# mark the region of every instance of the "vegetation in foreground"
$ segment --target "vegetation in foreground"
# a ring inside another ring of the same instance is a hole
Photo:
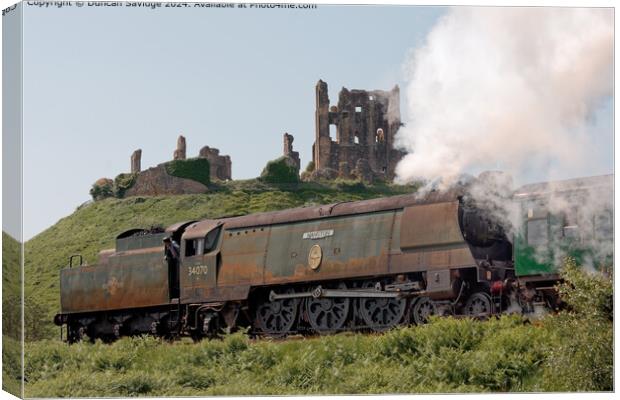
[[[221,340],[205,341],[195,344],[188,341],[169,343],[151,337],[125,338],[111,345],[83,343],[72,346],[49,340],[26,344],[26,397],[47,397],[210,395],[385,393],[427,393],[528,391],[613,391],[612,288],[611,278],[584,274],[570,261],[565,271],[567,282],[560,289],[567,306],[566,310],[532,321],[513,315],[482,322],[468,319],[439,318],[424,326],[397,329],[381,335],[348,333],[324,337],[290,339],[285,341],[251,340],[243,333],[228,335]]]

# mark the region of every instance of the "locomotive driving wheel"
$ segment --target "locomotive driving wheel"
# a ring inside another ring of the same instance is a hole
[[[296,320],[299,300],[297,299],[283,299],[270,301],[268,299],[259,305],[256,311],[256,325],[265,334],[276,337],[286,335],[292,328]],[[294,293],[291,288],[284,293]]]
[[[421,325],[427,323],[430,316],[437,314],[437,308],[434,302],[430,298],[426,297],[421,297],[416,299],[412,306],[411,310],[411,314],[413,321],[416,325]]]
[[[377,332],[381,332],[389,329],[400,323],[405,313],[407,302],[405,298],[364,298],[360,300],[360,313],[365,323],[373,330]],[[363,288],[373,288],[376,286],[375,282],[368,281],[363,284]]]
[[[464,314],[469,316],[476,317],[487,317],[493,313],[493,307],[491,297],[487,293],[483,292],[474,292],[468,299],[464,307]]]
[[[306,309],[309,322],[314,331],[321,333],[335,332],[343,328],[348,319],[350,303],[350,299],[342,297],[340,298],[316,298],[312,297],[307,300],[306,305]],[[337,289],[346,289],[346,285],[342,282]]]

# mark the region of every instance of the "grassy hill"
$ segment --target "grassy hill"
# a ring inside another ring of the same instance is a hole
[[[21,347],[20,343],[21,337],[21,276],[20,267],[21,247],[20,243],[8,234],[3,231],[2,236],[2,304],[3,308],[2,317],[2,359],[3,363],[2,380],[2,389],[17,396],[21,395],[21,390],[19,378],[21,374]]]
[[[2,231],[2,302],[5,310],[18,306],[21,300],[21,294],[20,290],[21,284],[20,262],[21,252],[21,247],[19,242],[8,234]],[[19,313],[4,312],[2,316],[3,320],[2,331],[3,335],[8,335],[16,339],[20,339],[20,326],[21,326]]]
[[[234,181],[212,186],[209,194],[150,197],[132,197],[124,199],[111,198],[80,206],[73,214],[60,220],[54,225],[25,243],[25,279],[26,305],[32,309],[31,316],[26,322],[26,334],[29,339],[53,338],[59,334],[52,324],[53,315],[59,311],[59,270],[68,264],[68,258],[74,254],[82,254],[89,265],[95,263],[99,250],[114,247],[114,238],[126,229],[156,225],[166,226],[180,221],[232,215],[236,215],[352,200],[358,200],[414,192],[414,186],[398,186],[381,184],[365,186],[359,183],[342,181],[329,183],[266,184],[256,180]]]

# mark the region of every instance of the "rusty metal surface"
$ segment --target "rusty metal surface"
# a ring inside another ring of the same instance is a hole
[[[212,230],[223,223],[219,220],[206,219],[208,220],[204,220],[190,224],[186,229],[182,237],[183,240],[189,240],[199,238],[203,238]]]
[[[392,254],[390,257],[390,272],[404,272],[429,271],[437,269],[469,267],[476,265],[475,261],[467,244],[457,245],[450,248],[437,249],[427,248],[418,249],[402,253]]]
[[[151,234],[144,230],[144,234],[137,234],[132,236],[121,238],[116,240],[116,251],[120,252],[150,248],[158,247],[162,246],[162,239],[168,235],[163,232]]]
[[[167,265],[162,258],[163,254],[158,252],[150,252],[139,256],[129,257],[113,262],[114,257],[110,257],[108,265],[88,266],[61,270],[61,313],[72,313],[144,307],[169,303],[168,282],[168,270]]]
[[[219,299],[219,301],[238,301],[247,299],[250,291],[250,285],[233,285],[231,286],[216,287],[196,286],[182,291],[181,298],[181,303],[201,303],[207,301],[210,299]]]
[[[108,262],[109,257],[115,253],[115,249],[111,248],[113,249],[107,249],[101,250],[98,254],[98,265],[105,264]]]
[[[164,231],[169,234],[172,233],[176,232],[176,231],[196,222],[198,222],[195,220],[188,220],[190,221],[185,221],[176,223],[167,227]]]
[[[404,249],[465,243],[458,221],[458,213],[459,201],[452,202],[418,205],[405,208],[402,216],[400,238],[400,247]]]
[[[458,187],[447,191],[431,191],[424,195],[405,195],[351,202],[346,202],[314,207],[305,207],[273,212],[260,213],[244,216],[223,219],[225,229],[235,229],[287,223],[333,217],[401,209],[408,206],[419,204],[426,204],[451,201],[456,200],[458,196],[464,194],[464,188]]]
[[[475,262],[459,228],[457,191],[421,198],[407,195],[369,201],[342,203],[330,206],[297,209],[221,220],[205,220],[189,226],[183,238],[201,237],[222,222],[224,227],[220,239],[218,257],[197,256],[186,259],[181,270],[181,298],[196,301],[213,300],[224,294],[232,299],[243,293],[235,291],[234,286],[250,287],[376,276],[399,272],[415,272],[475,266]],[[320,247],[320,263],[312,264],[311,248],[317,253],[316,246]]]
[[[120,240],[133,242],[125,251],[104,254],[107,262],[99,266],[75,268],[61,271],[61,300],[63,313],[110,310],[160,305],[169,303],[168,282],[168,266],[163,260],[162,237],[185,228],[183,240],[201,238],[219,225],[224,225],[215,251],[184,258],[179,270],[181,302],[221,301],[246,299],[252,286],[272,285],[377,276],[390,273],[452,268],[473,265],[473,260],[458,226],[458,189],[448,192],[432,192],[423,197],[408,195],[259,214],[217,220],[189,221],[173,225],[164,232],[141,235],[139,229]],[[321,255],[318,265],[309,262],[311,249],[319,246]]]
[[[130,267],[139,266],[148,263],[159,263],[163,261],[164,253],[164,247],[159,240],[160,246],[142,249],[137,249],[113,253],[107,257],[107,264],[113,266],[125,266]]]
[[[272,225],[269,246],[267,250],[264,283],[268,284],[290,280],[316,280],[350,276],[370,275],[387,272],[387,257],[391,234],[394,211],[383,211],[367,214],[342,216],[326,219],[299,222],[288,225]],[[321,264],[314,270],[308,262],[309,255],[314,245],[321,246]]]

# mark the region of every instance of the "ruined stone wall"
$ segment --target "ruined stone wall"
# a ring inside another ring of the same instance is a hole
[[[204,146],[199,153],[199,157],[205,158],[209,161],[210,167],[210,177],[212,181],[217,179],[222,180],[231,180],[231,169],[232,165],[230,156],[226,155],[219,155],[219,149],[213,148],[208,147],[210,146]]]
[[[342,89],[339,94],[338,103],[330,107],[327,84],[320,79],[316,86],[316,110],[315,114],[316,132],[313,148],[313,159],[316,171],[327,170],[337,171],[338,176],[345,178],[361,178],[368,181],[374,178],[393,179],[396,165],[405,153],[394,148],[394,138],[401,124],[399,99],[400,93],[397,85],[390,91],[375,90],[371,91]],[[333,124],[336,129],[335,137],[330,136],[330,128]]]
[[[283,156],[290,160],[290,163],[295,166],[298,174],[301,167],[301,162],[299,152],[293,150],[293,143],[294,139],[293,135],[287,134],[289,133],[284,133],[283,140]]]
[[[193,180],[172,176],[168,174],[163,164],[148,169],[139,173],[134,184],[125,193],[125,197],[132,196],[153,196],[162,195],[185,194],[198,194],[207,192],[208,188],[203,184]]]
[[[125,196],[188,194],[204,193],[209,189],[204,184],[193,180],[169,175],[166,170],[166,163],[161,164],[143,171],[141,169],[141,160],[142,150],[138,149],[131,154],[130,161],[130,169],[131,173],[136,175],[133,185],[125,192]],[[205,146],[200,151],[198,157],[206,158],[209,162],[209,172],[211,181],[231,179],[231,158],[227,155],[220,155],[218,149]],[[187,160],[187,145],[185,137],[180,135],[177,140],[177,144],[173,154],[173,160]]]

